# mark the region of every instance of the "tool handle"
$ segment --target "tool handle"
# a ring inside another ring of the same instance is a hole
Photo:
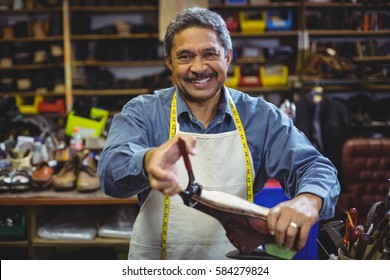
[[[182,155],[184,160],[185,166],[187,170],[188,171],[192,171],[192,166],[190,161],[189,156],[186,149],[185,141],[183,139],[179,138],[178,141],[178,143],[181,155]]]

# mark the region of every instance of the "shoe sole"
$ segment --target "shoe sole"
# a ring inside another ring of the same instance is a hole
[[[44,180],[46,181],[40,180],[33,180],[32,183],[32,188],[36,190],[40,190],[47,189],[51,187],[53,181],[52,180],[52,179],[48,180]]]

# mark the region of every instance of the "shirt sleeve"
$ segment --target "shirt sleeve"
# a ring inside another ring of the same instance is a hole
[[[313,146],[303,133],[296,128],[288,117],[278,110],[274,110],[270,112],[265,140],[265,149],[263,155],[262,173],[264,172],[271,178],[277,179],[281,184],[285,191],[286,195],[290,198],[303,193],[310,193],[319,196],[323,201],[323,205],[319,215],[322,220],[334,217],[335,208],[340,190],[340,185],[337,178],[337,170],[329,159],[320,154]]]
[[[103,190],[107,195],[119,198],[130,197],[148,189],[150,185],[143,169],[143,158],[147,151],[152,147],[148,140],[146,131],[147,121],[146,115],[141,113],[144,110],[141,102],[131,101],[124,106],[122,112],[114,116],[111,125],[107,140],[98,162],[98,174],[100,183]]]

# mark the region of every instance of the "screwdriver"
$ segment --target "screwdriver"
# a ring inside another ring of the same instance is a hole
[[[358,212],[356,208],[350,208],[348,212],[347,211],[346,227],[344,237],[344,242],[347,246],[348,247],[350,243],[350,241],[351,235],[357,223]]]

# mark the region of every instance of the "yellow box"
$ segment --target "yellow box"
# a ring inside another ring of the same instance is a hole
[[[274,86],[287,85],[288,81],[288,67],[284,65],[273,65],[271,66],[260,66],[260,78],[262,86]]]
[[[253,33],[264,32],[266,28],[266,12],[264,11],[240,11],[239,14],[239,19],[241,31],[243,33]]]
[[[26,98],[23,97],[19,95],[17,95],[16,97],[15,95],[16,104],[19,109],[20,113],[25,114],[31,114],[33,115],[38,114],[38,106],[43,100],[43,96],[39,95],[36,95],[32,98],[34,98],[33,103],[31,104],[26,103]]]
[[[233,67],[233,76],[228,76],[225,82],[225,86],[227,87],[234,88],[238,87],[240,79],[240,66],[236,65],[234,66]]]
[[[81,117],[74,115],[74,110],[70,111],[67,118],[66,128],[65,131],[66,135],[70,136],[72,135],[73,127],[80,127],[80,133],[84,139],[87,136],[95,137],[99,137],[104,130],[109,113],[109,111],[97,108],[91,108],[90,115],[90,119]]]

